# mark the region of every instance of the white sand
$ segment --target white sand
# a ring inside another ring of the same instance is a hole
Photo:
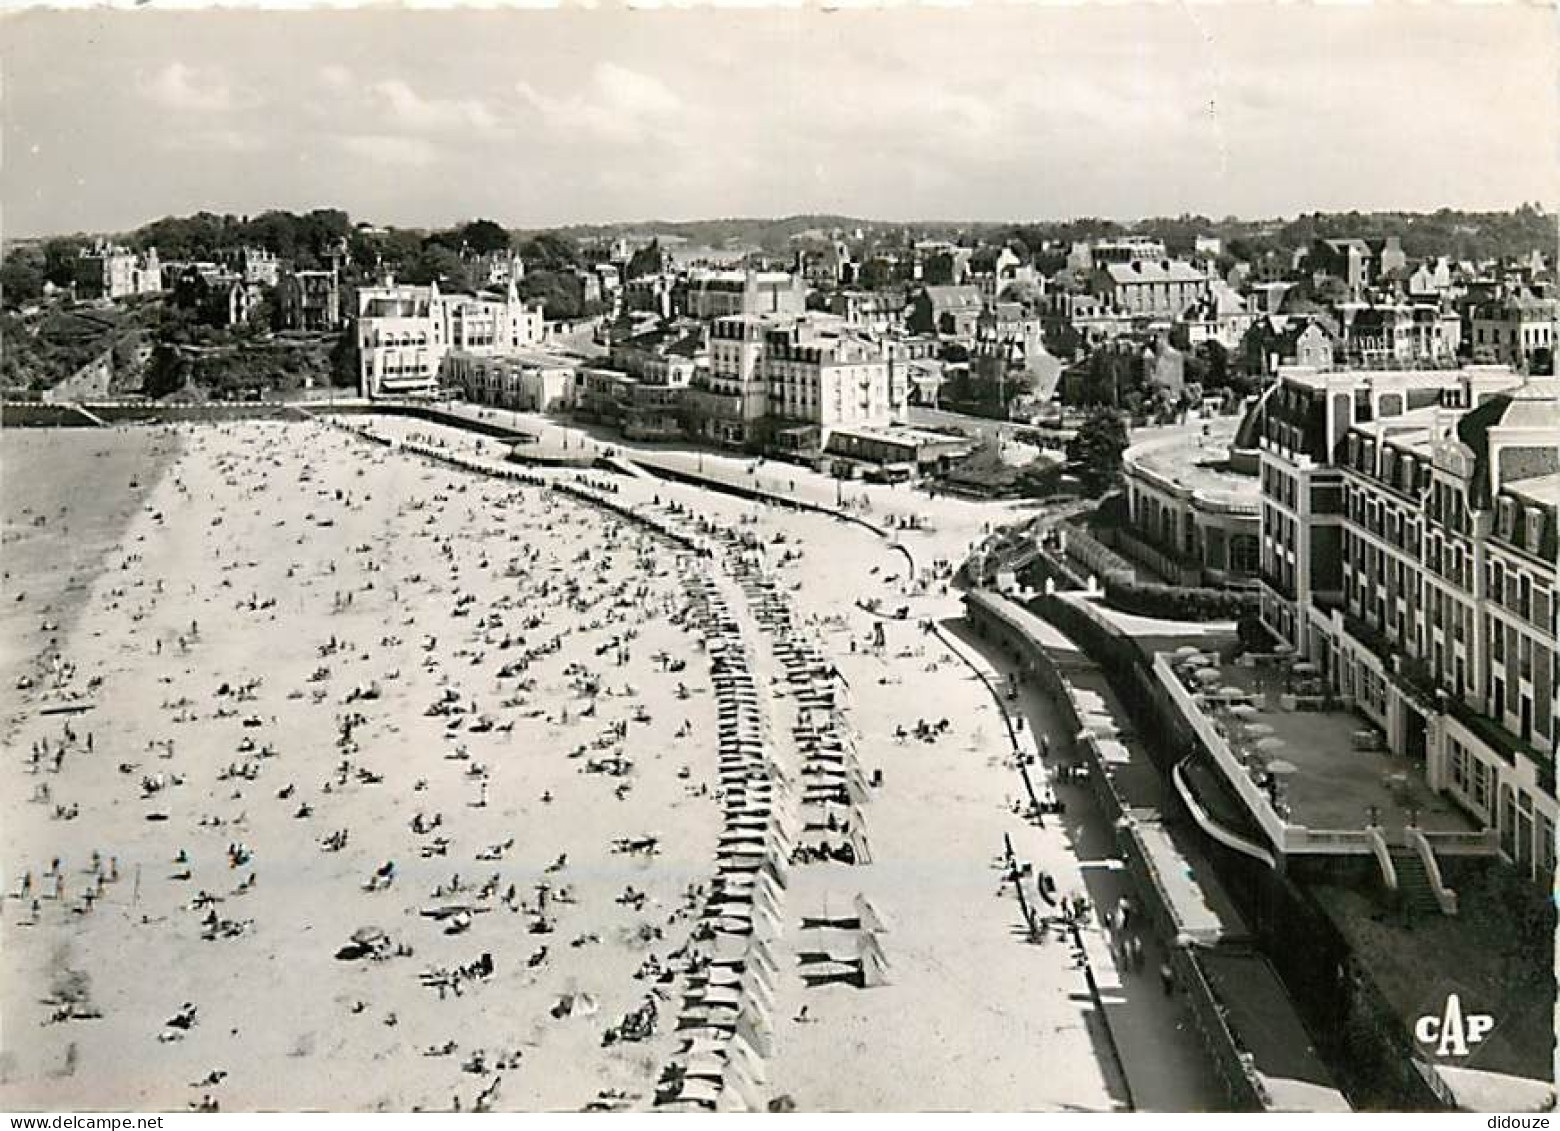
[[[30,744],[60,735],[60,718],[34,716],[13,739],[4,770],[8,798],[24,800],[40,781],[80,816],[54,821],[49,804],[14,804],[0,837],[7,892],[64,858],[65,902],[43,898],[38,925],[15,897],[3,905],[4,1106],[15,1108],[179,1108],[209,1092],[226,1109],[467,1107],[499,1075],[495,1109],[579,1108],[610,1088],[644,1108],[677,1044],[668,1000],[654,1039],[602,1048],[602,1031],[644,1001],[651,984],[633,977],[646,955],[678,948],[693,924],[681,909],[688,884],[709,882],[720,823],[708,657],[669,615],[688,599],[675,550],[589,508],[372,448],[326,427],[251,424],[196,432],[124,543],[141,560],[100,577],[85,617],[61,644],[76,669],[73,687],[104,679],[75,730],[94,733],[95,752],[72,749],[59,772],[27,773]],[[874,862],[793,866],[777,944],[774,1040],[761,1099],[789,1094],[801,1108],[1104,1109],[1113,1103],[1082,975],[1061,943],[1031,948],[1016,938],[1017,907],[994,866],[1005,830],[1022,834],[1004,730],[984,688],[913,620],[889,623],[884,653],[868,651],[873,619],[854,604],[862,596],[903,603],[904,559],[871,533],[819,515],[784,514],[662,481],[622,480],[622,500],[647,507],[677,499],[731,528],[746,514],[766,542],[781,530],[804,557],[777,570],[788,602],[850,682],[846,719],[862,770],[886,775],[861,810]],[[885,914],[890,985],[805,987],[796,961],[811,943],[800,920],[863,893]],[[457,871],[474,888],[496,873],[534,908],[538,881],[572,886],[577,903],[554,908],[553,934],[528,934],[532,916],[469,892],[448,899],[492,908],[453,938],[418,912]],[[584,773],[570,753],[639,705],[652,720],[628,724],[628,778]],[[42,1026],[52,1008],[40,1002],[61,969],[86,972],[100,1017]],[[446,733],[447,719],[423,714],[448,685],[513,732]],[[496,975],[445,1000],[419,983],[418,971],[470,962],[491,952]],[[344,963],[333,954],[366,924],[415,949],[414,956]],[[535,686],[512,708],[498,668],[561,633],[561,649],[530,664]],[[76,914],[92,851],[117,855],[120,876],[90,914]],[[190,902],[200,889],[222,898],[217,915],[249,924],[239,936],[206,941]],[[575,663],[636,694],[600,698],[593,720],[565,671]],[[740,609],[762,686],[783,670],[765,630]],[[955,552],[978,522],[956,530],[951,515],[939,534],[906,536],[925,559]],[[336,786],[338,719],[361,713],[347,786]],[[896,742],[894,727],[948,717],[950,731],[935,742]],[[658,834],[661,854],[646,859],[612,852],[615,837]],[[220,719],[216,688],[256,677],[264,684]],[[184,1001],[198,1005],[198,1022],[176,1042],[156,1038]],[[565,993],[591,994],[598,1012],[558,1019],[548,1013]],[[624,666],[595,650],[626,629],[637,631]],[[363,891],[363,882],[387,859],[398,868],[389,890]],[[792,726],[796,702],[781,696],[767,708],[777,731]],[[952,612],[951,598],[911,597],[915,617]],[[142,801],[141,777],[161,773],[185,779]],[[415,813],[443,814],[443,827],[419,836],[408,827]],[[476,807],[472,763],[488,767],[487,807]],[[628,883],[649,897],[641,912],[614,902]],[[228,764],[259,766],[257,780],[217,780]],[[344,705],[348,692],[379,680],[380,699]],[[593,605],[582,613],[559,598],[570,580]],[[476,861],[478,851],[513,837],[502,861]],[[325,853],[319,838],[347,828],[346,849]],[[224,850],[238,841],[254,859],[231,869]],[[419,847],[447,836],[447,856],[422,859]],[[189,851],[191,878],[174,879],[178,849]],[[194,721],[158,705],[189,698]],[[661,671],[658,653],[683,659],[686,671]],[[422,1054],[449,1039],[460,1046],[450,1057]],[[482,1072],[461,1069],[476,1049],[486,1050]],[[509,560],[527,555],[523,577],[505,576]],[[495,1071],[494,1058],[518,1050],[518,1064]],[[245,738],[277,756],[244,756]],[[146,743],[174,739],[169,760]],[[352,646],[321,658],[331,636]],[[179,650],[194,615],[200,638]],[[386,421],[385,430],[438,430]],[[569,866],[543,873],[561,852]]]

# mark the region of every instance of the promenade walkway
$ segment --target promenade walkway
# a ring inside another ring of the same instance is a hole
[[[1023,683],[1017,701],[1008,707],[1036,735],[1050,735],[1051,761],[1036,768],[1066,807],[1062,815],[1046,817],[1046,827],[1029,831],[1015,845],[1017,851],[1057,878],[1059,889],[1085,891],[1094,910],[1090,925],[1080,933],[1099,998],[1137,1111],[1221,1110],[1227,1102],[1182,998],[1164,993],[1157,972],[1166,955],[1165,942],[1143,930],[1144,960],[1138,972],[1122,968],[1106,918],[1124,897],[1135,903],[1138,897],[1116,847],[1114,831],[1087,784],[1071,784],[1057,780],[1055,769],[1072,761],[1071,742],[1058,707],[1034,683]],[[944,626],[957,640],[962,654],[1000,688],[1021,665],[972,633],[966,623],[954,622]],[[1074,647],[1055,629],[1052,642],[1061,650]]]

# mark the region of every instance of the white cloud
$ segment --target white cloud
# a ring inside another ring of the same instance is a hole
[[[150,77],[141,79],[140,88],[143,95],[166,108],[181,111],[218,112],[232,109],[236,101],[233,88],[219,72],[213,69],[195,68],[181,62],[172,62]]]
[[[238,129],[207,129],[191,131],[180,131],[167,135],[164,142],[165,148],[175,151],[204,152],[219,152],[229,154],[254,153],[269,148],[270,140],[258,134]]]
[[[318,72],[321,82],[330,89],[338,92],[347,90],[354,85],[354,76],[351,70],[343,65],[332,63],[320,67]]]
[[[437,163],[441,156],[441,148],[426,139],[389,134],[376,133],[372,134],[354,134],[343,137],[340,142],[342,149],[350,155],[371,163],[424,169]]]
[[[437,132],[467,130],[487,133],[499,129],[498,117],[480,98],[452,99],[425,98],[403,80],[393,79],[374,83],[371,90],[389,124],[415,132]]]
[[[686,104],[670,87],[655,77],[605,61],[594,68],[590,81],[580,93],[571,97],[557,98],[542,93],[524,81],[515,83],[515,92],[537,117],[545,128],[564,135],[581,134],[616,142],[623,142],[655,136],[661,141],[660,128],[670,120],[679,116],[686,118]]]
[[[657,78],[609,62],[598,65],[592,75],[603,104],[608,108],[639,116],[653,117],[673,114],[682,108],[683,102],[673,91]]]

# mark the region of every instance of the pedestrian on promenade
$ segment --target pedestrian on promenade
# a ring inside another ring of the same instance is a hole
[[[1175,987],[1174,971],[1167,960],[1160,964],[1159,971],[1162,986],[1165,996],[1171,996]]]

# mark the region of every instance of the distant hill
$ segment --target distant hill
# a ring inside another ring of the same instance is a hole
[[[1560,242],[1557,218],[1533,203],[1508,211],[1475,212],[1447,209],[1426,213],[1401,211],[1308,213],[1291,218],[1249,219],[1192,215],[1146,218],[1131,222],[1095,217],[1031,221],[974,221],[946,220],[886,221],[832,214],[805,214],[776,218],[749,217],[686,221],[649,220],[604,224],[575,225],[555,230],[579,240],[624,235],[678,237],[704,247],[750,246],[775,254],[791,249],[794,237],[810,232],[861,232],[889,244],[903,236],[960,240],[1020,241],[1033,251],[1048,242],[1060,244],[1126,234],[1148,235],[1163,239],[1172,255],[1190,252],[1196,236],[1215,236],[1245,255],[1286,252],[1308,245],[1315,238],[1398,236],[1411,259],[1439,255],[1472,260],[1525,255],[1536,249],[1553,257]],[[527,237],[545,229],[520,229],[516,234]]]

